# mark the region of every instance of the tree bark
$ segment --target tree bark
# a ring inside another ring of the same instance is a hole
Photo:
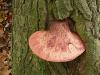
[[[13,23],[12,42],[12,75],[99,75],[100,73],[100,31],[100,0],[13,0]],[[45,28],[45,25],[47,21],[53,18],[59,19],[63,19],[65,18],[68,17],[72,18],[75,22],[75,32],[76,30],[84,41],[86,46],[86,52],[84,53],[76,59],[72,61],[68,62],[60,63],[48,62],[40,59],[34,55],[32,53],[28,45],[28,39],[30,35],[34,32]],[[49,15],[46,15],[47,14]]]

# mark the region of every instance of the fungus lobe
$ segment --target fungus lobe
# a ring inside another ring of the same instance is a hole
[[[30,36],[29,41],[29,45],[32,50],[33,54],[34,54],[39,57],[47,61],[58,62],[65,62],[70,61],[74,59],[80,55],[85,51],[85,47],[81,39],[78,35],[71,31],[69,27],[68,22],[64,21],[53,21],[49,26],[48,30],[37,31]]]

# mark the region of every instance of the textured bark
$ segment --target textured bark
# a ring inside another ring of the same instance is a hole
[[[100,73],[100,0],[46,0],[13,0],[13,23],[12,42],[12,75],[99,75]],[[76,59],[72,61],[64,63],[58,63],[48,62],[40,59],[34,55],[32,53],[28,45],[28,39],[31,34],[36,31],[45,28],[45,21],[47,21],[53,18],[55,17],[57,19],[63,19],[67,17],[71,17],[75,22],[75,32],[76,30],[84,41],[86,46],[86,52]],[[45,20],[45,19],[47,15],[47,20]],[[45,14],[49,13],[48,14],[48,15]]]

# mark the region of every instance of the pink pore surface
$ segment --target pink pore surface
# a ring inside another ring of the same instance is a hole
[[[58,26],[54,28],[52,31],[38,31],[32,34],[29,39],[29,45],[32,50],[33,54],[34,54],[43,59],[47,61],[58,62],[63,62],[70,61],[74,59],[80,55],[85,51],[85,49],[84,45],[79,36],[72,32],[68,31],[66,31],[63,27],[62,25],[62,30],[60,26],[59,28],[60,25],[58,25]]]

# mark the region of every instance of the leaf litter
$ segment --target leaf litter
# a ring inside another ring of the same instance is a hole
[[[13,1],[9,0],[0,0],[0,75],[11,75],[11,64],[10,63],[11,59],[10,54],[11,50],[10,52],[11,46],[11,42],[10,44],[11,40],[11,33],[12,19],[12,15],[11,2]]]

